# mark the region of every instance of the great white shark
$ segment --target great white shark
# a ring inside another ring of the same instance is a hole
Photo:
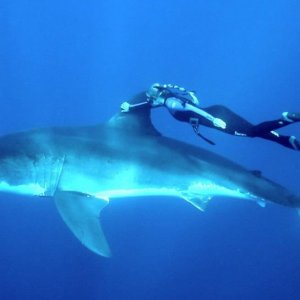
[[[0,138],[0,191],[31,196],[53,197],[60,215],[71,231],[88,249],[102,256],[110,256],[110,249],[101,227],[100,212],[113,199],[134,196],[170,196],[179,197],[190,203],[200,210],[204,210],[208,202],[215,196],[234,197],[256,201],[262,206],[269,201],[298,209],[300,205],[300,198],[282,186],[262,176],[260,172],[248,170],[238,164],[207,150],[161,135],[152,125],[149,109],[117,114],[107,122],[99,125],[83,127],[68,127],[39,129],[7,135]]]

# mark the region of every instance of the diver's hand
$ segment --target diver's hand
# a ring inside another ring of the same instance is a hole
[[[121,112],[128,112],[130,108],[130,104],[127,102],[123,102],[120,107],[121,108]]]
[[[219,127],[223,129],[226,129],[226,123],[222,120],[218,118],[214,118],[213,120],[213,124],[215,127]]]

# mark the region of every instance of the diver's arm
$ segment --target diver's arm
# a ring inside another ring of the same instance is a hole
[[[165,102],[166,107],[171,111],[192,111],[199,115],[200,116],[212,122],[215,127],[219,127],[223,129],[227,128],[226,127],[226,123],[222,120],[214,117],[210,114],[196,106],[186,103],[185,104],[181,101],[176,98],[171,97],[173,98],[168,98]]]
[[[212,122],[215,127],[219,127],[223,129],[227,128],[226,127],[226,124],[222,119],[214,117],[210,114],[203,110],[199,108],[189,104],[186,104],[186,109],[187,109],[196,113],[200,115],[208,120]]]
[[[144,101],[139,103],[131,104],[128,102],[126,101],[122,103],[120,107],[121,108],[121,112],[128,112],[132,110],[139,109],[146,106],[149,106],[149,101]]]

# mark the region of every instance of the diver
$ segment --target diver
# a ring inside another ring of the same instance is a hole
[[[199,126],[202,125],[219,130],[232,135],[243,137],[258,137],[278,143],[293,150],[300,151],[300,143],[295,136],[288,136],[279,134],[276,130],[296,122],[300,122],[300,113],[283,112],[281,118],[275,120],[263,122],[256,125],[252,124],[226,107],[221,105],[215,105],[204,108],[199,106],[199,101],[194,91],[190,91],[177,85],[155,83],[145,92],[139,94],[129,101],[121,104],[121,111],[125,113],[134,110],[144,108],[150,109],[163,106],[167,108],[174,118],[180,121],[190,123],[195,133],[209,143],[214,145],[215,143],[202,135],[199,131]]]

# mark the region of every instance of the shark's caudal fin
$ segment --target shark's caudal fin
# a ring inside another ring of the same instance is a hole
[[[69,192],[57,191],[55,195],[55,202],[59,212],[65,222],[76,237],[89,249],[97,254],[107,257],[111,255],[109,247],[101,227],[100,220],[100,211],[108,204],[108,200],[99,198],[76,192]]]

